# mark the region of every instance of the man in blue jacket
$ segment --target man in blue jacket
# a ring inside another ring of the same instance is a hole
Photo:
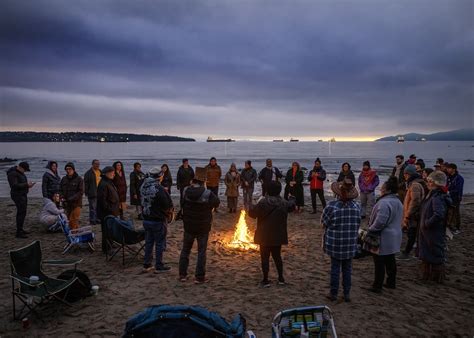
[[[460,225],[461,221],[460,212],[460,204],[462,200],[463,194],[463,190],[464,180],[462,176],[458,173],[457,169],[457,165],[453,163],[449,163],[446,168],[447,174],[447,185],[449,194],[452,200],[452,205],[449,211],[448,216],[448,225],[454,228],[453,231],[454,234],[460,234]]]

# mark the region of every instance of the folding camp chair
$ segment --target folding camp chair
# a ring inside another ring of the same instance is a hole
[[[145,243],[145,231],[142,229],[138,230],[134,229],[131,223],[124,221],[117,217],[111,216],[107,216],[104,221],[105,223],[105,232],[102,236],[106,236],[106,241],[108,248],[116,248],[112,250],[109,258],[109,250],[106,250],[106,260],[110,261],[120,252],[122,252],[122,265],[125,265],[125,251],[127,251],[133,255],[133,259],[135,259],[144,251]]]
[[[252,331],[246,331],[246,321],[242,315],[238,314],[230,324],[217,313],[208,311],[207,309],[197,306],[193,306],[179,305],[175,306],[167,305],[158,305],[149,307],[133,316],[127,321],[123,337],[132,337],[136,338],[143,337],[191,338],[209,337],[212,338],[256,338]]]
[[[34,313],[38,318],[42,320],[36,308],[45,305],[51,301],[56,300],[63,304],[70,306],[66,299],[70,288],[77,279],[75,275],[72,278],[65,280],[47,277],[42,270],[42,265],[57,266],[74,266],[74,271],[81,260],[42,260],[41,242],[37,240],[25,247],[15,250],[9,251],[11,272],[13,307],[13,316],[14,320],[24,318],[31,313]],[[23,306],[18,316],[16,310],[16,299],[20,300]],[[38,280],[34,282],[32,276],[36,276]]]
[[[64,254],[74,247],[79,247],[83,245],[83,244],[87,244],[89,249],[92,251],[95,251],[94,244],[93,244],[95,236],[92,230],[92,226],[87,226],[81,227],[77,229],[70,229],[67,219],[65,219],[61,214],[60,217],[59,222],[64,233],[66,237],[67,242],[64,248],[63,253]]]
[[[326,306],[313,306],[309,307],[303,307],[290,309],[282,311],[275,315],[272,325],[272,338],[303,337],[312,337],[323,338],[328,337],[328,332],[333,338],[337,338],[337,335],[331,310]]]

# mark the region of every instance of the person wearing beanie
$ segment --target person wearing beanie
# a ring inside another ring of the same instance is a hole
[[[42,180],[42,194],[43,198],[52,199],[53,195],[60,192],[60,184],[61,178],[58,173],[58,165],[56,161],[48,161],[46,167],[46,171],[43,175]]]
[[[404,173],[404,178],[406,186],[406,192],[404,200],[404,210],[402,226],[403,230],[407,232],[407,242],[405,248],[397,259],[402,260],[407,260],[411,258],[410,254],[416,240],[419,227],[420,215],[420,208],[423,200],[427,193],[427,187],[422,177],[418,174],[414,165],[410,164],[406,166]]]
[[[294,211],[296,207],[295,199],[292,195],[288,201],[280,197],[282,188],[281,183],[277,181],[271,181],[267,186],[267,195],[261,198],[257,204],[250,207],[249,214],[251,218],[257,219],[257,226],[254,238],[254,242],[260,246],[261,265],[263,274],[263,278],[260,284],[261,287],[266,288],[272,286],[269,277],[269,261],[271,255],[277,269],[278,275],[278,285],[286,285],[283,273],[283,263],[281,255],[281,250],[283,245],[288,245],[287,223],[288,213]]]
[[[358,183],[360,192],[361,210],[361,218],[365,219],[367,215],[371,215],[372,208],[375,202],[375,190],[379,183],[379,178],[375,170],[371,169],[371,165],[369,161],[363,162],[363,167],[358,179]]]
[[[97,217],[101,223],[102,237],[102,251],[104,254],[108,250],[106,241],[105,230],[105,224],[104,222],[106,217],[109,216],[120,217],[120,200],[118,192],[116,187],[113,182],[115,174],[115,169],[111,166],[106,166],[102,171],[101,179],[97,188]]]
[[[447,178],[445,174],[439,171],[435,171],[428,176],[428,186],[429,192],[422,204],[421,208],[420,225],[418,243],[418,256],[421,261],[422,271],[422,280],[433,280],[440,283],[444,280],[446,255],[446,222],[448,207],[452,202],[447,193],[441,189],[447,184]]]
[[[448,226],[452,229],[454,234],[459,234],[460,232],[461,217],[460,212],[460,206],[463,196],[464,178],[459,174],[457,169],[457,165],[453,163],[449,163],[446,168],[447,176],[447,187],[448,191],[453,203],[452,204],[448,211]]]
[[[61,179],[60,185],[61,191],[61,196],[64,206],[64,207],[71,229],[75,229],[79,228],[79,221],[81,212],[82,204],[82,200],[84,189],[83,179],[79,176],[75,170],[75,166],[71,161],[65,165],[66,176]]]
[[[317,210],[317,204],[316,197],[318,196],[320,200],[323,210],[326,206],[326,203],[324,195],[324,182],[326,179],[326,172],[323,168],[321,164],[321,159],[317,158],[314,163],[314,167],[310,172],[308,178],[309,183],[310,181],[310,189],[312,204],[312,214],[316,214]]]
[[[30,232],[25,231],[23,227],[26,216],[27,210],[27,206],[28,202],[27,195],[29,191],[35,184],[35,182],[31,182],[27,180],[25,173],[30,171],[29,164],[26,162],[22,162],[15,166],[7,170],[7,177],[10,188],[10,195],[15,205],[17,210],[16,215],[16,238],[28,238],[27,234]]]

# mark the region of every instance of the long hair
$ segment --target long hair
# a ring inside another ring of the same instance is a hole
[[[117,161],[112,164],[114,165],[112,165],[115,171],[116,175],[118,175],[117,166],[119,164],[120,164],[122,169],[121,170],[123,176],[125,176],[124,166],[122,162],[121,161]]]
[[[165,175],[168,179],[172,179],[172,176],[168,165],[166,163],[162,165],[161,168],[163,172],[163,168],[166,167],[167,171],[166,169],[166,172],[164,172],[164,177]]]

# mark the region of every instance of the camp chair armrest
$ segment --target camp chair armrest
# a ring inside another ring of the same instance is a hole
[[[60,259],[58,260],[43,260],[43,265],[58,266],[76,265],[82,262],[83,259]]]
[[[44,282],[43,281],[39,281],[39,282],[35,284],[31,284],[29,280],[29,278],[23,277],[16,274],[12,274],[14,275],[10,275],[11,278],[24,285],[34,288],[38,287],[44,284]]]
[[[71,235],[77,235],[85,233],[89,233],[93,231],[92,227],[90,226],[83,226],[83,227],[76,229],[71,229],[70,232]]]

